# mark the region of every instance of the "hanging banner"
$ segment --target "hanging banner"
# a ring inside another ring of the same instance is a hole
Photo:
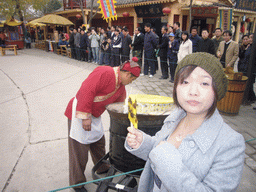
[[[107,23],[110,19],[117,20],[117,16],[115,8],[115,5],[113,5],[117,2],[114,0],[98,0],[97,4],[98,3],[100,4],[99,7],[101,9],[101,13],[104,20],[105,19]]]
[[[224,31],[227,30],[231,30],[232,28],[231,29],[233,15],[233,11],[232,9],[228,9],[226,10],[221,10],[219,11],[220,15],[220,26]]]

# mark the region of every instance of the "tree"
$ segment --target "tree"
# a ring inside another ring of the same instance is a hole
[[[42,8],[42,12],[45,13],[49,13],[53,12],[58,9],[61,8],[61,3],[57,0],[51,0],[43,7]]]
[[[98,5],[94,10],[94,1],[96,0],[91,0],[90,5],[90,10],[91,8],[88,22],[88,24],[91,26],[92,19],[96,16],[97,12],[101,9],[98,8]],[[95,10],[95,13],[92,12]]]
[[[84,8],[84,0],[79,0],[79,5],[82,13],[83,23],[84,25],[86,23],[85,19],[85,15],[83,10]]]
[[[189,17],[190,19],[189,24],[190,22],[189,27],[189,31],[191,32],[192,18],[192,8],[193,0],[190,0],[190,4]]]

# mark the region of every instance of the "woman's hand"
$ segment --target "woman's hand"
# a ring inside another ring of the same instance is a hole
[[[138,149],[140,146],[143,140],[143,134],[141,132],[134,128],[130,127],[127,128],[128,132],[127,137],[127,142],[130,147],[134,149]]]
[[[92,120],[90,119],[83,119],[82,122],[82,126],[85,131],[91,131],[91,126]]]

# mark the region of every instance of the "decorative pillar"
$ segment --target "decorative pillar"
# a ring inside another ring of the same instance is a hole
[[[245,22],[244,25],[245,29],[243,34],[245,34],[243,35],[247,34],[247,30],[248,22]]]
[[[235,41],[238,42],[239,42],[239,38],[241,25],[241,21],[242,17],[240,16],[239,15],[237,22],[236,30],[235,37]]]
[[[137,14],[135,12],[134,17],[134,30],[138,27],[137,18]]]
[[[66,33],[69,34],[69,26],[66,26]]]
[[[173,25],[174,21],[173,23],[174,19],[174,13],[170,13],[168,16],[168,23],[170,26],[174,26]]]
[[[169,26],[172,26],[173,21],[172,23],[173,20],[173,16],[174,17],[173,13],[169,13],[171,14],[168,14],[168,22]]]
[[[254,34],[255,32],[256,20],[256,18],[254,18],[253,31]]]
[[[88,22],[88,18],[87,15],[83,16],[85,17],[85,23],[87,26]]]

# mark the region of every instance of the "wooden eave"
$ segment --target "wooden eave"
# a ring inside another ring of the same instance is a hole
[[[54,14],[60,15],[73,14],[77,13],[81,13],[81,9],[71,9],[69,10],[68,10],[56,12]],[[92,10],[90,9],[84,9],[82,10],[86,13],[88,13]],[[96,12],[96,10],[93,10],[93,12]],[[97,12],[100,13],[100,11]]]
[[[160,0],[156,1],[150,1],[140,2],[128,4],[116,5],[116,8],[122,8],[133,7],[138,6],[149,5],[154,4],[167,3],[177,1],[175,0]]]
[[[242,13],[246,13],[253,14],[256,16],[256,11],[247,10],[241,9],[236,9],[235,7],[234,12]]]

